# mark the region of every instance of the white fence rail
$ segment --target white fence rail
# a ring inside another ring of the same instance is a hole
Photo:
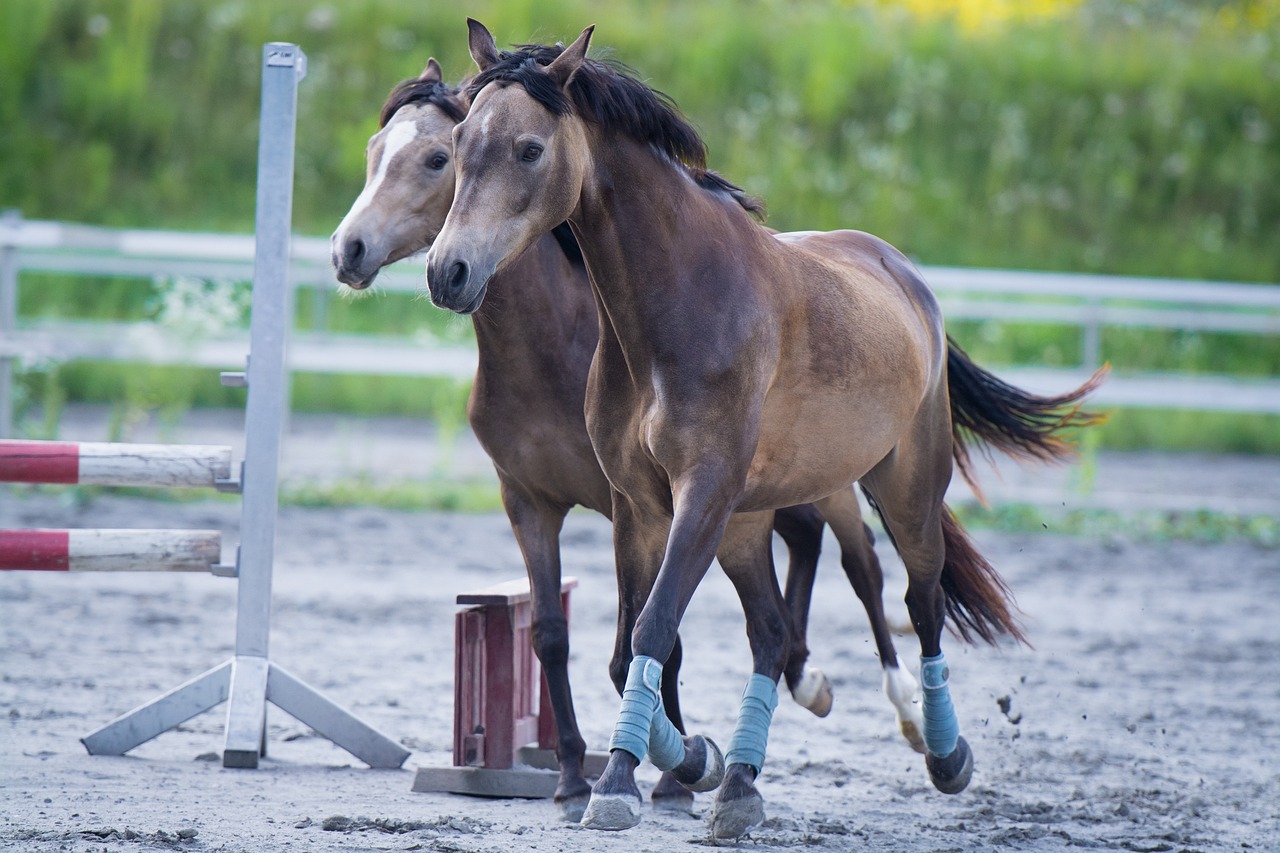
[[[22,273],[33,272],[154,279],[183,276],[214,281],[248,281],[253,271],[253,236],[114,229],[46,221],[28,221],[11,211],[0,217],[0,435],[12,435],[11,374],[15,364],[82,359],[243,369],[248,346],[247,330],[194,341],[158,324],[19,320],[16,303]],[[997,372],[1034,392],[1061,391],[1083,380],[1099,362],[1102,335],[1107,328],[1154,328],[1280,336],[1280,286],[1105,276],[927,267],[923,271],[949,319],[1066,325],[1080,328],[1083,362],[1074,368],[1011,368]],[[433,340],[344,335],[303,330],[290,341],[289,369],[307,372],[466,377],[474,373],[475,349]],[[1099,405],[1280,414],[1280,377],[1244,378],[1226,375],[1132,374],[1113,364],[1114,374],[1095,397]],[[290,287],[311,289],[321,296],[336,287],[325,238],[293,237]],[[424,273],[420,259],[389,267],[378,278],[378,287],[391,291],[420,290]],[[317,299],[319,315],[327,299]]]

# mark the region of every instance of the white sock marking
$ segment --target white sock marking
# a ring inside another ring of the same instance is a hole
[[[900,728],[904,722],[913,725],[917,736],[922,736],[924,723],[923,717],[922,694],[917,681],[909,671],[896,667],[884,667],[883,690],[895,709]]]

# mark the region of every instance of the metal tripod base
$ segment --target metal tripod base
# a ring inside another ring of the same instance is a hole
[[[226,701],[228,708],[223,766],[230,768],[257,768],[260,756],[265,754],[265,725],[266,701],[272,703],[375,769],[395,769],[401,767],[411,752],[363,722],[278,665],[260,657],[237,656],[99,728],[82,739],[90,755],[122,755],[129,750]]]

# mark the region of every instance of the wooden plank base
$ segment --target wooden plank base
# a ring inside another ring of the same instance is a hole
[[[518,762],[529,767],[555,771],[560,768],[554,750],[541,748],[531,745],[518,748],[516,755]],[[608,751],[587,751],[584,757],[584,776],[590,779],[598,778],[603,773],[609,757]]]
[[[534,799],[551,798],[554,794],[559,774],[553,770],[515,767],[504,769],[493,769],[478,767],[420,767],[416,773],[412,791],[423,793],[450,793],[499,798],[527,798]]]

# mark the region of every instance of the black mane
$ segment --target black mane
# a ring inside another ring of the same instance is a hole
[[[380,114],[379,127],[385,127],[398,110],[409,104],[424,103],[437,106],[450,118],[456,122],[461,122],[465,119],[467,110],[459,95],[459,89],[438,81],[425,81],[419,78],[411,78],[396,85],[389,94]]]
[[[551,46],[528,44],[500,53],[498,61],[465,84],[465,96],[471,101],[489,83],[519,83],[536,100],[555,115],[562,116],[574,111],[583,119],[607,130],[619,132],[652,146],[686,168],[700,186],[711,191],[727,193],[747,211],[763,219],[764,207],[762,202],[706,167],[706,146],[696,130],[679,112],[671,98],[641,82],[627,66],[612,60],[585,59],[570,81],[567,94],[540,68],[549,64],[564,51],[563,44]]]

